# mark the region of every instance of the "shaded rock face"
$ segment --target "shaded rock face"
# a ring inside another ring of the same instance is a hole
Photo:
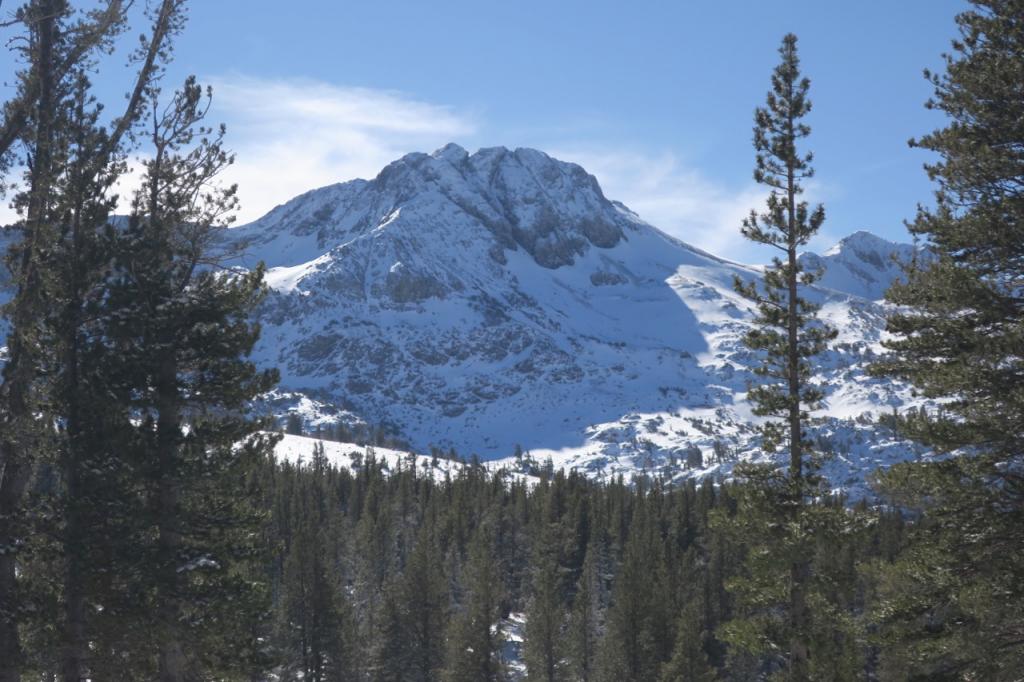
[[[247,244],[243,267],[265,260],[272,293],[259,313],[264,333],[253,354],[258,363],[281,369],[282,387],[275,410],[287,394],[296,405],[312,405],[308,420],[332,421],[342,414],[365,423],[398,425],[400,437],[422,452],[434,445],[495,460],[522,448],[597,475],[638,473],[702,476],[732,465],[725,453],[757,452],[757,437],[745,396],[759,358],[741,344],[755,312],[733,289],[733,279],[752,280],[759,270],[716,258],[658,231],[620,204],[606,199],[595,179],[580,167],[529,149],[487,148],[471,154],[454,144],[430,154],[409,154],[388,165],[375,179],[330,186],[301,195],[251,224],[232,230],[229,238]],[[889,412],[909,399],[901,387],[867,376],[863,369],[879,349],[885,310],[873,301],[896,274],[889,255],[904,248],[858,233],[823,255],[805,254],[805,265],[826,269],[824,285],[804,292],[842,332],[836,348],[817,361],[831,411],[821,415],[832,426],[866,412]],[[870,454],[875,464],[909,453],[896,447]],[[837,476],[856,476],[858,458],[850,456]]]
[[[448,290],[447,285],[430,275],[417,272],[399,262],[392,266],[387,275],[385,282],[385,288],[388,298],[397,303],[413,303],[422,301],[433,297],[442,298]]]
[[[590,282],[596,286],[611,286],[619,284],[623,284],[628,281],[626,277],[618,273],[605,271],[598,271],[590,274]]]

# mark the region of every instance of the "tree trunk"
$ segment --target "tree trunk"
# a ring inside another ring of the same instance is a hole
[[[31,472],[30,458],[34,448],[33,437],[36,427],[31,397],[39,355],[38,340],[34,338],[42,304],[39,252],[42,245],[41,228],[45,220],[52,182],[52,158],[54,78],[54,43],[57,19],[53,0],[41,3],[35,39],[37,43],[32,75],[38,86],[34,151],[24,232],[23,250],[17,273],[18,287],[10,320],[9,357],[3,371],[3,385],[0,397],[5,413],[0,428],[0,682],[19,682],[22,657],[18,628],[19,598],[17,592],[17,553],[20,542],[17,517]]]
[[[155,389],[158,413],[157,432],[157,461],[160,478],[158,486],[158,542],[159,572],[157,615],[160,625],[159,679],[163,682],[185,682],[187,675],[187,663],[181,630],[178,587],[181,544],[182,539],[179,527],[180,501],[180,441],[181,437],[180,404],[177,388],[177,367],[172,345],[167,343],[164,357],[159,366]]]
[[[63,647],[61,667],[61,677],[64,682],[80,682],[86,678],[86,660],[88,652],[85,617],[84,551],[83,534],[79,505],[79,499],[81,495],[79,468],[73,444],[76,437],[69,432],[71,452],[66,454],[68,462],[65,466],[67,505],[64,549],[65,553]]]
[[[65,600],[61,676],[64,682],[79,682],[88,677],[87,661],[88,647],[85,600],[86,588],[85,572],[89,564],[85,555],[89,528],[82,515],[85,491],[82,480],[83,460],[88,457],[83,410],[87,410],[90,397],[84,391],[80,365],[82,313],[87,285],[83,262],[85,247],[82,221],[88,186],[79,167],[73,174],[76,179],[70,183],[74,198],[71,231],[71,248],[68,254],[67,302],[56,332],[58,346],[63,350],[64,381],[60,388],[66,413],[66,434],[61,461],[64,480],[65,510],[64,551],[65,559],[64,596]],[[76,142],[80,149],[85,148],[84,99],[79,99],[75,110]]]
[[[788,322],[787,329],[790,462],[790,477],[795,506],[794,512],[798,520],[802,513],[803,503],[803,447],[801,416],[801,390],[798,313],[798,268],[797,251],[799,244],[796,220],[796,183],[794,166],[790,162],[787,175],[788,187],[788,241],[787,246],[788,268]],[[808,679],[807,665],[808,649],[804,637],[806,621],[806,588],[809,566],[805,557],[796,556],[791,566],[790,619],[791,625],[791,636],[789,658],[790,679],[794,682],[801,682]],[[793,117],[788,120],[790,139],[795,138]]]

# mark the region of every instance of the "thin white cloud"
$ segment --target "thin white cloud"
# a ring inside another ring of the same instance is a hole
[[[622,202],[646,221],[677,238],[719,256],[747,263],[764,263],[777,254],[772,248],[755,244],[744,238],[740,231],[743,219],[753,210],[763,212],[768,190],[752,181],[737,187],[730,187],[709,178],[703,173],[684,164],[671,152],[651,154],[630,150],[607,148],[588,149],[584,147],[552,151],[553,156],[579,164],[596,177],[607,197]],[[802,198],[812,203],[825,200],[833,191],[813,181]],[[809,246],[810,251],[826,248],[836,241],[827,231],[814,238]]]
[[[372,178],[388,163],[411,151],[432,151],[446,143],[469,137],[477,130],[472,118],[435,104],[424,102],[398,92],[339,86],[308,80],[272,80],[235,75],[209,78],[203,82],[213,86],[213,105],[208,117],[209,124],[228,124],[227,147],[236,154],[236,163],[224,172],[221,182],[238,184],[241,207],[236,219],[239,224],[257,219],[275,206],[311,189],[359,177]],[[138,185],[142,170],[139,155],[130,161],[130,173],[117,184],[120,197],[118,212],[129,212],[132,191]],[[10,196],[0,201],[0,222],[13,222],[18,217],[8,205]]]
[[[373,178],[386,164],[413,150],[430,151],[448,142],[473,135],[477,127],[471,117],[455,113],[451,109],[415,99],[396,92],[337,86],[315,81],[271,80],[240,76],[210,78],[214,91],[214,104],[209,119],[224,122],[228,125],[228,145],[236,154],[236,164],[224,173],[225,181],[238,183],[241,203],[240,224],[259,217],[278,204],[310,189],[358,177]]]
[[[239,184],[242,207],[239,223],[255,219],[276,205],[312,188],[357,177],[373,177],[388,163],[411,151],[431,151],[448,142],[474,137],[479,129],[474,118],[443,106],[418,100],[396,92],[338,86],[316,81],[280,81],[234,75],[210,79],[214,89],[213,120],[227,121],[229,145],[237,152],[237,163],[225,175],[225,179]],[[765,193],[751,183],[736,190],[717,184],[668,153],[655,156],[607,148],[603,150],[548,150],[554,157],[577,162],[597,177],[607,196],[622,201],[648,222],[692,244],[726,257],[759,261],[765,255],[741,237],[738,226],[751,208],[762,206]]]
[[[226,122],[228,130],[227,146],[236,153],[236,163],[224,173],[223,182],[239,184],[240,207],[238,224],[257,219],[275,206],[309,190],[358,177],[371,178],[392,161],[411,151],[431,151],[448,142],[476,140],[480,128],[475,117],[392,91],[339,86],[312,80],[276,80],[233,75],[207,79],[215,91],[210,123]],[[614,146],[585,144],[544,149],[556,158],[576,162],[597,177],[607,197],[622,201],[647,221],[674,236],[717,255],[747,262],[763,262],[774,254],[745,240],[740,233],[741,222],[751,209],[762,209],[766,192],[751,181],[739,187],[729,187],[684,164],[671,152],[651,154]],[[119,184],[121,213],[128,210],[131,190],[138,182],[141,163],[133,158],[130,175]],[[0,218],[14,219],[13,212],[0,207]],[[812,247],[825,247],[827,238],[818,237]]]

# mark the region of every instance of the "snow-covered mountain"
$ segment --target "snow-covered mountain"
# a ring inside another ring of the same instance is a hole
[[[858,231],[842,240],[823,255],[804,253],[799,259],[807,270],[820,270],[824,273],[819,285],[870,300],[882,299],[886,290],[893,281],[901,276],[901,264],[909,263],[914,255],[914,246],[907,244],[898,244],[884,239],[865,231]]]
[[[247,245],[243,265],[266,261],[272,294],[260,314],[263,330],[256,359],[282,370],[276,410],[300,410],[311,425],[339,420],[387,424],[421,453],[435,446],[491,460],[509,457],[518,445],[534,459],[605,475],[643,471],[681,477],[730,470],[735,457],[760,457],[746,393],[755,359],[739,340],[751,322],[752,306],[733,291],[733,277],[756,278],[759,269],[715,257],[661,232],[620,204],[605,198],[595,178],[580,167],[529,149],[488,148],[470,154],[453,143],[432,154],[411,153],[387,166],[376,178],[331,185],[299,196],[255,222],[231,231],[232,238]],[[878,350],[883,328],[882,292],[900,271],[891,256],[907,257],[910,249],[858,232],[823,255],[804,254],[805,264],[826,269],[821,287],[806,292],[841,333],[835,348],[818,361],[829,398],[820,435],[837,454],[825,467],[837,485],[857,487],[866,470],[912,455],[905,446],[876,433],[870,440],[859,422],[906,402],[905,391],[891,383],[865,376],[864,366]]]

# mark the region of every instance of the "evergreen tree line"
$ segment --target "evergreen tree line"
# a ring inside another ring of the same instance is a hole
[[[370,454],[355,471],[330,467],[320,445],[306,464],[266,462],[256,478],[270,516],[264,533],[269,542],[263,564],[273,598],[273,616],[264,626],[268,652],[283,679],[332,680],[432,680],[471,681],[509,679],[512,657],[525,663],[529,680],[760,680],[785,668],[779,654],[734,641],[730,626],[758,616],[771,595],[758,598],[739,586],[750,579],[744,564],[752,549],[731,529],[759,491],[753,486],[686,483],[680,486],[619,480],[599,484],[578,473],[554,472],[535,483],[469,466],[442,478],[434,468],[414,465],[388,472]],[[874,678],[901,664],[901,647],[886,648],[874,629],[875,568],[892,562],[904,544],[905,524],[901,513],[848,506],[839,498],[815,505],[850,518],[848,532],[823,535],[806,557],[822,580],[808,596],[817,614],[813,652],[823,658],[816,679],[854,680]],[[498,626],[513,613],[526,616],[522,649],[513,655]]]
[[[340,420],[334,423],[318,423],[312,426],[307,426],[302,416],[296,412],[290,412],[279,422],[285,434],[311,437],[319,440],[350,443],[402,450],[411,450],[410,444],[395,434],[395,429],[382,424],[374,426],[363,423],[347,424]],[[456,459],[454,452],[444,453],[434,448],[430,454]]]

